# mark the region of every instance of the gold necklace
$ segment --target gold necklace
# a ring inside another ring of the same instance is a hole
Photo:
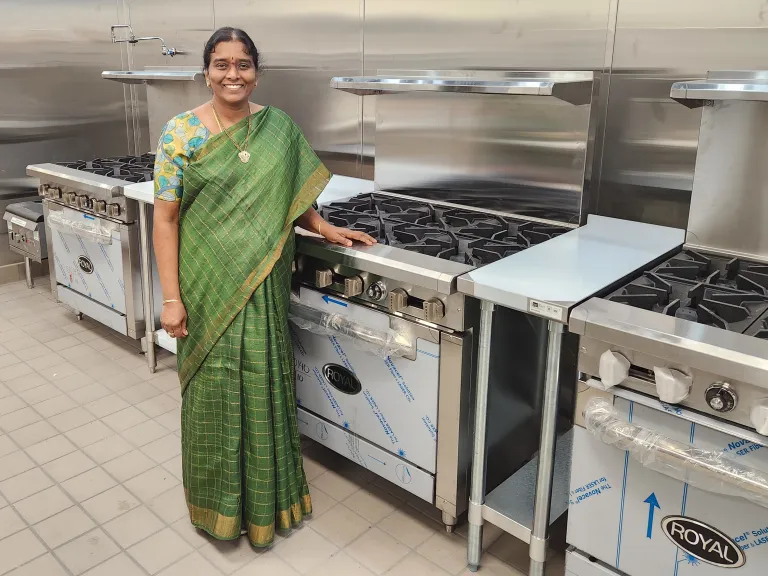
[[[211,107],[216,121],[221,132],[224,132],[229,139],[239,152],[238,153],[239,160],[243,163],[247,163],[250,158],[250,153],[238,144],[227,131],[224,130],[217,112],[214,105],[213,101],[211,101]],[[251,121],[250,106],[249,104],[248,128],[245,140],[246,145],[249,140],[251,129]]]

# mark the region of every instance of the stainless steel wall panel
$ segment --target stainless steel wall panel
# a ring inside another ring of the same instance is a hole
[[[478,0],[471,2],[464,0],[444,0],[438,3],[431,0],[365,0],[365,56],[367,70],[382,68],[411,69],[513,68],[570,70],[602,69],[609,6],[609,0]]]
[[[110,44],[109,27],[117,21],[116,0],[70,0],[66,2],[51,0],[5,0],[0,11],[0,153],[0,196],[8,197],[36,187],[36,180],[26,177],[27,164],[91,158],[97,156],[126,154],[128,146],[124,93],[119,85],[102,81],[101,70],[121,67],[121,51]],[[7,246],[4,236],[0,241],[0,251],[6,252]],[[2,255],[0,261],[9,260]]]
[[[474,2],[459,0],[445,0],[438,4],[429,0],[365,0],[365,53],[364,74],[373,76],[383,69],[417,70],[506,69],[550,70],[603,70],[611,4],[611,0],[478,0]],[[363,103],[363,176],[373,178],[376,144],[376,107],[383,97],[367,97]],[[563,155],[554,148],[544,151],[538,160],[543,164],[547,156],[557,157]]]
[[[240,0],[216,0],[215,7],[216,26],[237,26],[247,31],[263,54],[266,66],[270,69],[309,69],[330,71],[360,69],[362,57],[362,33],[361,20],[362,0],[263,0],[247,2]]]
[[[162,55],[160,41],[143,41],[132,46],[133,69],[139,69],[149,66],[201,66],[204,45],[212,33],[214,25],[214,0],[165,0],[161,2],[154,0],[122,0],[127,6],[131,25],[137,37],[158,36],[162,37],[168,46],[185,52],[173,57]]]
[[[679,79],[704,78],[709,70],[735,69],[765,69],[767,51],[756,48],[768,46],[768,4],[763,0],[746,0],[739,2],[721,2],[717,0],[681,0],[674,2],[659,0],[621,0],[619,5],[602,167],[596,210],[600,214],[677,227],[687,227],[701,116],[701,110],[690,110],[672,101],[669,96],[670,84]]]

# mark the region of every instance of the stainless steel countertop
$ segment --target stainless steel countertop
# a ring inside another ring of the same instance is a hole
[[[458,279],[457,287],[460,292],[510,308],[530,313],[566,323],[573,307],[669,252],[682,247],[685,236],[684,230],[591,215],[586,225],[523,251],[465,274]]]

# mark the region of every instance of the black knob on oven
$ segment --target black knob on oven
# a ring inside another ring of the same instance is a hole
[[[735,392],[728,383],[723,382],[719,382],[712,385],[707,389],[705,394],[706,400],[710,408],[718,412],[724,413],[732,411],[736,406],[738,402],[738,398]]]

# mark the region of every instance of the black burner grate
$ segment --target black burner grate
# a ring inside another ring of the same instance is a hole
[[[133,183],[144,182],[153,180],[155,154],[145,154],[141,156],[127,156],[103,158],[87,161],[62,162],[57,165],[102,176],[106,176]]]
[[[719,327],[733,332],[749,333],[758,320],[768,313],[768,266],[740,259],[706,255],[692,250],[684,250],[608,296],[609,300],[699,323]]]
[[[321,208],[321,215],[335,225],[366,231],[380,242],[397,247],[463,263],[479,266],[490,263],[567,232],[567,228],[508,218],[471,210],[448,208],[408,199],[400,198],[373,193],[361,195],[342,202],[331,203]]]

